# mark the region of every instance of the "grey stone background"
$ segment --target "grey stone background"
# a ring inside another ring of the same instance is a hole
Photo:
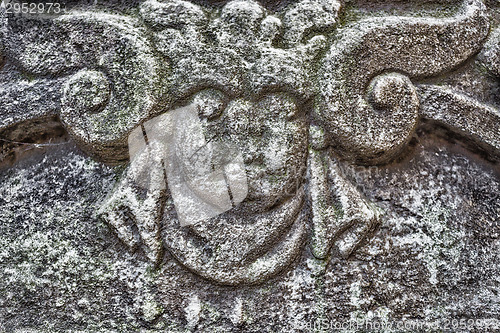
[[[477,323],[482,319],[500,319],[500,167],[497,160],[471,144],[467,139],[425,123],[419,127],[404,154],[394,162],[380,166],[360,166],[347,161],[340,161],[341,172],[371,201],[384,211],[382,222],[354,253],[347,258],[339,257],[333,249],[324,261],[312,256],[308,239],[295,262],[275,277],[256,285],[222,286],[200,277],[179,264],[167,251],[158,268],[148,261],[143,251],[130,252],[105,222],[96,215],[96,207],[114,187],[122,175],[125,166],[104,164],[90,156],[56,123],[45,123],[35,139],[46,146],[14,145],[4,142],[0,175],[0,331],[5,332],[255,332],[314,332],[353,320],[392,323],[415,320],[420,323],[438,323],[436,327],[443,331],[484,331]],[[500,108],[498,79],[485,71],[477,57],[473,57],[447,74],[421,79],[422,83],[446,85],[481,102]],[[360,1],[345,2],[342,19],[353,20],[360,16],[419,15],[438,12],[455,1]],[[74,1],[67,6],[88,10],[101,10],[136,16],[139,1],[111,2]],[[500,6],[496,1],[488,1],[486,5],[492,29],[498,25]],[[266,1],[268,11],[279,13],[289,2]],[[457,330],[455,320],[473,320]],[[200,3],[218,9],[224,2]],[[7,66],[3,70],[2,79],[13,75]],[[362,326],[351,331],[368,331],[370,326]],[[416,331],[395,328],[384,331]]]

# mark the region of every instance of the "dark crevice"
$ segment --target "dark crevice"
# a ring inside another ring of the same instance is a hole
[[[59,121],[57,117],[51,116],[39,119],[23,122],[7,128],[0,132],[0,169],[11,167],[20,160],[44,151],[49,147],[67,144],[71,141],[67,132]]]

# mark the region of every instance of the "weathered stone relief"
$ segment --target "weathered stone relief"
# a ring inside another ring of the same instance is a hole
[[[49,19],[9,15],[0,11],[0,42],[3,66],[12,74],[2,74],[1,94],[8,97],[0,106],[0,131],[12,141],[23,140],[16,128],[45,121],[59,121],[78,145],[91,156],[107,163],[130,163],[117,184],[100,207],[100,214],[114,229],[121,240],[132,250],[141,248],[152,263],[160,264],[166,250],[192,272],[217,283],[231,285],[260,283],[289,267],[309,242],[313,255],[321,260],[333,255],[348,256],[367,239],[384,217],[383,211],[369,200],[339,169],[339,159],[357,165],[383,165],[403,156],[422,120],[436,122],[481,147],[491,159],[497,159],[500,147],[500,117],[499,110],[447,88],[418,81],[452,71],[479,52],[481,60],[494,75],[500,76],[499,31],[493,31],[483,48],[489,33],[489,24],[484,3],[479,0],[466,0],[454,15],[446,18],[396,16],[364,19],[344,25],[339,24],[342,1],[304,0],[290,5],[281,12],[272,13],[255,1],[234,0],[217,9],[177,0],[168,1],[146,0],[140,4],[137,17],[97,12],[71,12]],[[248,182],[248,195],[239,205],[205,221],[184,226],[180,223],[172,197],[164,178],[161,156],[153,155],[154,163],[129,148],[130,135],[164,114],[189,105],[197,109],[204,136],[240,148]],[[137,186],[137,173],[148,173],[150,187]]]
[[[2,42],[7,56],[20,70],[34,76],[35,89],[40,84],[37,77],[64,76],[64,80],[45,81],[47,85],[60,85],[60,108],[56,111],[61,121],[76,140],[93,155],[112,161],[126,159],[126,135],[139,123],[151,115],[158,102],[157,95],[161,93],[159,77],[159,66],[145,37],[145,30],[136,19],[102,13],[71,13],[48,21],[32,18],[19,17],[7,20],[2,29]],[[7,83],[10,89],[16,89],[17,80],[12,83]],[[81,94],[88,89],[94,94]],[[92,40],[88,39],[89,34],[97,36]]]
[[[329,132],[329,140],[338,147],[338,152],[345,158],[362,163],[373,164],[386,162],[399,153],[411,137],[418,123],[419,103],[417,92],[410,79],[416,77],[432,76],[452,69],[464,61],[479,50],[490,29],[484,11],[484,5],[479,1],[466,1],[461,11],[453,18],[442,19],[388,18],[362,20],[351,27],[347,28],[322,61],[319,77],[322,91],[314,109],[318,119]]]

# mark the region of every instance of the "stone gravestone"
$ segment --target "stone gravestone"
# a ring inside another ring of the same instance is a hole
[[[337,332],[493,331],[500,328],[500,4],[493,0],[404,0],[200,1],[164,0],[120,1],[22,2],[5,0],[0,7],[0,313],[0,332]]]

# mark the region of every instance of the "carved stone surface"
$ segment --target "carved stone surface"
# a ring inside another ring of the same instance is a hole
[[[339,0],[190,2],[179,0],[142,0],[104,3],[76,1],[66,5],[65,12],[44,14],[15,13],[15,7],[0,6],[0,161],[0,331],[32,330],[204,332],[314,332],[323,329],[382,330],[379,325],[393,325],[391,331],[428,330],[492,330],[500,325],[499,285],[500,199],[500,5],[494,1],[375,1]],[[201,212],[192,203],[215,194],[226,199],[214,200]],[[185,211],[205,218],[189,219]],[[221,182],[230,192],[220,194]]]

